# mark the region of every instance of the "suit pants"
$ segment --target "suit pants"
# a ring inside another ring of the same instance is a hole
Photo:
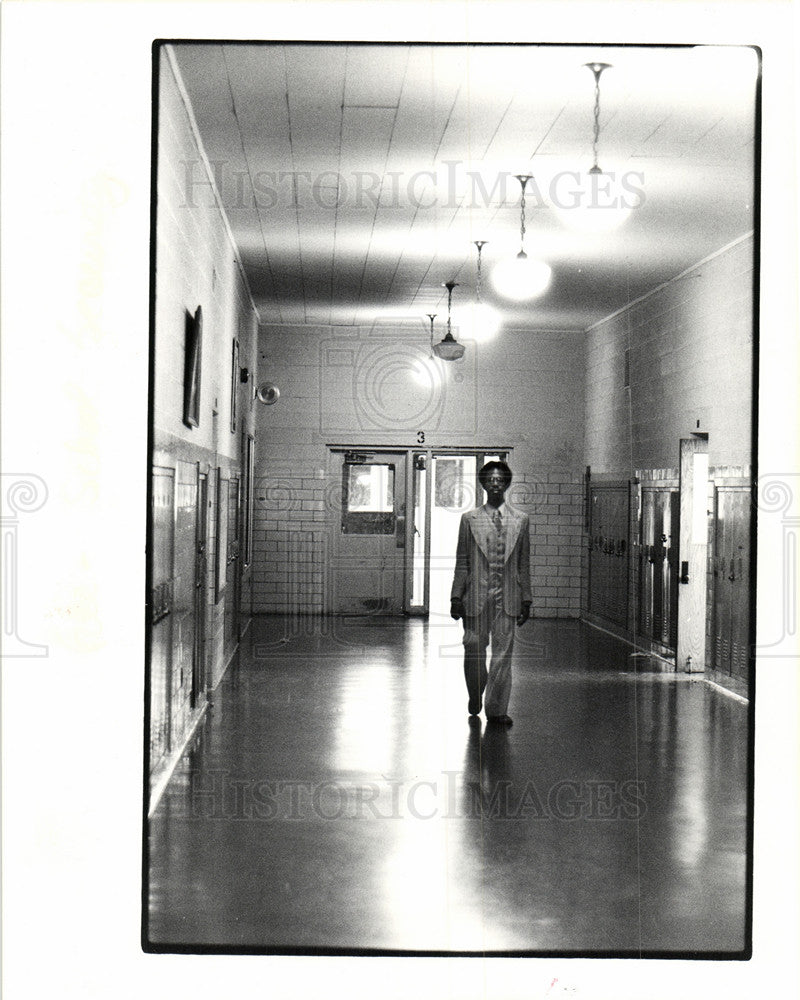
[[[514,640],[515,618],[505,613],[500,600],[491,598],[477,617],[465,616],[463,644],[465,650],[464,669],[471,710],[477,710],[485,690],[485,707],[487,717],[506,715],[511,689],[511,663]],[[486,665],[486,650],[491,638],[491,659],[489,671]]]

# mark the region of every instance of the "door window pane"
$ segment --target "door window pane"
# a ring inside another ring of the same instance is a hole
[[[394,476],[396,467],[392,464],[370,463],[351,464],[346,462],[343,467],[342,532],[353,534],[392,534],[395,530]]]

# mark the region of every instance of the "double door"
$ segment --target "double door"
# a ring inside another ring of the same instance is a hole
[[[477,482],[477,471],[485,461],[506,456],[505,451],[483,449],[464,451],[353,449],[330,452],[330,475],[341,487],[341,507],[332,511],[327,607],[331,612],[343,614],[442,615],[449,613],[449,591],[452,580],[460,514],[483,502],[483,493]]]

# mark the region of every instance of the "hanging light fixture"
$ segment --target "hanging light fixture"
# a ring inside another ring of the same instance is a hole
[[[477,267],[476,298],[475,302],[462,311],[458,317],[459,329],[462,337],[479,343],[491,340],[497,333],[501,324],[501,313],[492,306],[482,301],[482,248],[489,241],[481,240],[473,241],[478,251]]]
[[[434,360],[434,321],[437,314],[427,314],[430,321],[430,335],[431,349],[430,360]]]
[[[451,314],[452,294],[453,288],[457,286],[457,282],[447,281],[444,286],[448,291],[448,302],[447,333],[441,342],[433,345],[433,352],[437,357],[447,361],[452,361],[462,358],[465,352],[465,348],[463,344],[459,344],[452,335],[451,328]],[[431,317],[431,331],[433,339],[433,317]]]
[[[594,119],[593,132],[593,166],[589,169],[589,174],[602,174],[602,171],[598,164],[598,148],[600,132],[600,79],[603,72],[607,69],[612,68],[611,64],[599,62],[591,62],[584,65],[593,73],[595,82],[594,101],[594,108],[593,115]]]
[[[595,61],[583,65],[593,73],[594,81],[593,133],[593,165],[584,173],[566,174],[575,180],[574,184],[560,186],[558,198],[554,200],[554,208],[561,218],[572,227],[587,232],[605,232],[615,229],[625,221],[630,213],[632,206],[627,199],[630,192],[623,187],[621,179],[612,172],[605,171],[599,166],[600,114],[600,79],[605,70],[613,68],[611,64]]]
[[[521,245],[520,252],[513,258],[507,259],[496,265],[492,273],[492,280],[498,292],[506,297],[517,301],[521,301],[539,296],[547,287],[551,277],[551,268],[544,262],[529,258],[524,249],[525,227],[525,190],[527,182],[531,179],[531,175],[515,175],[521,184],[521,224],[520,229]]]
[[[419,358],[412,367],[411,374],[414,380],[420,385],[429,390],[434,390],[441,386],[444,374],[443,367],[434,354],[434,330],[433,325],[436,314],[427,314],[430,321],[430,355],[425,358]]]

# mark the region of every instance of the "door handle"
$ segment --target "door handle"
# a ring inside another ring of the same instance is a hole
[[[681,561],[681,568],[680,583],[684,584],[688,584],[689,580],[689,565],[688,561]]]

